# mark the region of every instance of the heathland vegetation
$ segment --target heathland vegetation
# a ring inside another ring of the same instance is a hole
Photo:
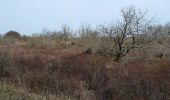
[[[57,31],[43,30],[42,33],[31,35],[33,36],[22,36],[19,32],[11,31],[0,37],[0,100],[169,100],[170,98],[170,24],[168,23],[164,25],[155,23],[155,19],[148,17],[148,12],[137,9],[134,7],[129,7],[121,9],[121,19],[116,23],[105,25],[100,25],[95,28],[90,27],[90,25],[82,25],[78,31],[74,32],[66,25],[63,26],[61,30]]]

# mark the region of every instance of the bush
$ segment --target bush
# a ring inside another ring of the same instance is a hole
[[[4,36],[6,38],[10,38],[21,39],[21,37],[20,33],[19,33],[15,31],[11,31],[7,32]]]
[[[11,72],[10,74],[10,69],[12,62],[10,58],[9,52],[8,49],[1,49],[0,52],[0,77],[5,77],[10,76]]]

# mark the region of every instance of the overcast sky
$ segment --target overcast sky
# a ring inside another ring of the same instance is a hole
[[[71,28],[76,29],[82,24],[90,24],[94,26],[101,24],[109,23],[112,21],[116,21],[120,15],[120,10],[122,7],[126,7],[132,5],[136,6],[137,8],[144,9],[142,10],[148,9],[151,15],[153,16],[157,15],[157,21],[163,24],[170,21],[170,0],[0,0],[0,33],[4,33],[10,30],[14,30],[19,32],[23,34],[30,34],[39,32],[44,28],[52,30],[57,30],[64,24],[68,24]]]

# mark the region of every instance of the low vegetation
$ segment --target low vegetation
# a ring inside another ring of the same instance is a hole
[[[5,100],[170,100],[170,46],[169,48],[170,39],[169,35],[170,29],[170,24],[160,25],[153,24],[151,19],[146,18],[147,12],[142,12],[133,7],[129,7],[121,10],[123,20],[115,24],[100,26],[98,28],[94,29],[89,26],[82,26],[79,30],[79,36],[75,36],[73,32],[68,26],[64,25],[60,31],[51,31],[45,30],[40,34],[29,36],[22,36],[17,32],[11,31],[1,37],[0,42],[0,99]],[[6,38],[8,36],[11,38]]]

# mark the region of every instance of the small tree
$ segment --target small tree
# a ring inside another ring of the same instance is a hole
[[[90,49],[91,50],[96,51],[98,49],[99,37],[99,32],[95,29],[94,29],[89,25],[82,25],[79,29],[79,31],[78,32],[81,39],[80,38],[80,43],[83,43],[84,46],[87,51]]]
[[[4,36],[6,38],[10,38],[21,39],[21,37],[20,33],[19,33],[15,31],[11,31],[7,32]]]
[[[109,40],[114,42],[113,45],[110,45],[113,47],[112,51],[112,55],[114,56],[116,61],[118,61],[120,58],[121,57],[126,55],[131,49],[135,48],[135,43],[136,45],[138,35],[143,33],[142,32],[148,27],[152,21],[153,20],[148,20],[147,16],[147,12],[142,12],[142,11],[137,9],[134,7],[129,7],[127,8],[123,8],[121,11],[122,20],[120,21],[116,24],[108,26],[102,26],[101,31],[104,35],[104,36],[108,37]]]
[[[86,25],[82,25],[79,29],[79,34],[82,39],[93,39],[99,36],[99,32],[94,29],[89,25],[84,26]]]
[[[62,29],[60,33],[60,37],[64,40],[66,41],[67,40],[71,37],[72,32],[69,26],[68,25],[64,25],[63,24]]]

